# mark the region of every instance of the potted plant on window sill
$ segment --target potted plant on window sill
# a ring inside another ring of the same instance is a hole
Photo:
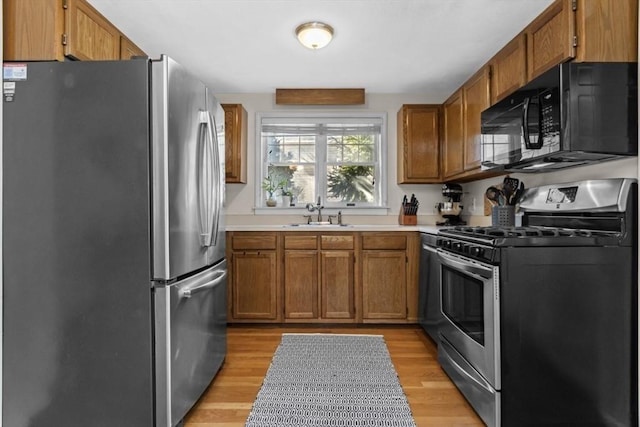
[[[287,186],[285,180],[285,185],[281,186],[280,189],[281,194],[282,198],[282,206],[285,207],[293,206],[293,192]]]
[[[261,185],[262,189],[266,191],[267,195],[266,206],[271,207],[275,207],[277,204],[275,197],[275,193],[285,184],[281,181],[276,181],[276,179],[270,174],[264,178]]]

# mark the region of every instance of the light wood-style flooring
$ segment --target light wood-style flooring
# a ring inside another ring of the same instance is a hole
[[[285,326],[257,326],[233,325],[228,328],[228,351],[224,365],[204,395],[185,418],[184,427],[236,427],[244,425],[275,351],[281,340],[281,335],[286,332],[372,334],[383,335],[418,427],[479,427],[484,425],[438,364],[435,343],[417,326],[399,326],[351,327],[333,326],[329,327]]]

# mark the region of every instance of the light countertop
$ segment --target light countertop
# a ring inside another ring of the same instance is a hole
[[[397,231],[405,232],[410,231],[422,232],[432,234],[436,234],[441,227],[435,226],[423,225],[409,226],[393,224],[376,225],[354,224],[348,224],[344,226],[330,225],[301,225],[297,226],[277,224],[271,224],[263,225],[257,224],[253,225],[226,225],[226,231],[319,231],[327,232],[338,231],[347,232],[376,231],[380,232]]]

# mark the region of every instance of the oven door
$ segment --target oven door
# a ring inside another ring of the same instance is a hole
[[[495,390],[500,390],[500,357],[499,270],[497,266],[493,266],[448,253],[438,249],[438,255],[441,265],[441,308],[443,319],[440,329],[440,334],[491,386]]]

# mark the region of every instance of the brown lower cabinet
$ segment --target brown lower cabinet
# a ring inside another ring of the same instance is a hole
[[[228,256],[230,260],[228,314],[229,322],[236,323],[257,322],[280,323],[417,323],[417,271],[419,251],[419,236],[417,232],[227,232]]]
[[[351,323],[355,321],[354,278],[354,261],[355,237],[352,233],[323,235],[315,233],[309,234],[296,233],[283,233],[283,288],[284,300],[283,305],[285,322],[318,322],[326,321]]]
[[[321,319],[335,321],[344,321],[351,322],[355,321],[355,305],[354,290],[355,279],[354,275],[355,255],[353,249],[337,250],[339,249],[322,249],[320,253],[321,261],[321,269],[320,273],[321,277],[321,296],[320,300],[321,312]],[[355,244],[355,236],[342,236],[349,239]]]
[[[227,257],[229,261],[228,318],[240,321],[263,322],[277,322],[281,320],[279,304],[278,267],[277,237],[275,233],[248,233],[232,234],[227,236]]]
[[[367,250],[362,252],[363,285],[363,311],[363,319],[368,320],[406,319],[407,313],[406,276],[406,265],[407,261],[405,251],[401,250]]]

